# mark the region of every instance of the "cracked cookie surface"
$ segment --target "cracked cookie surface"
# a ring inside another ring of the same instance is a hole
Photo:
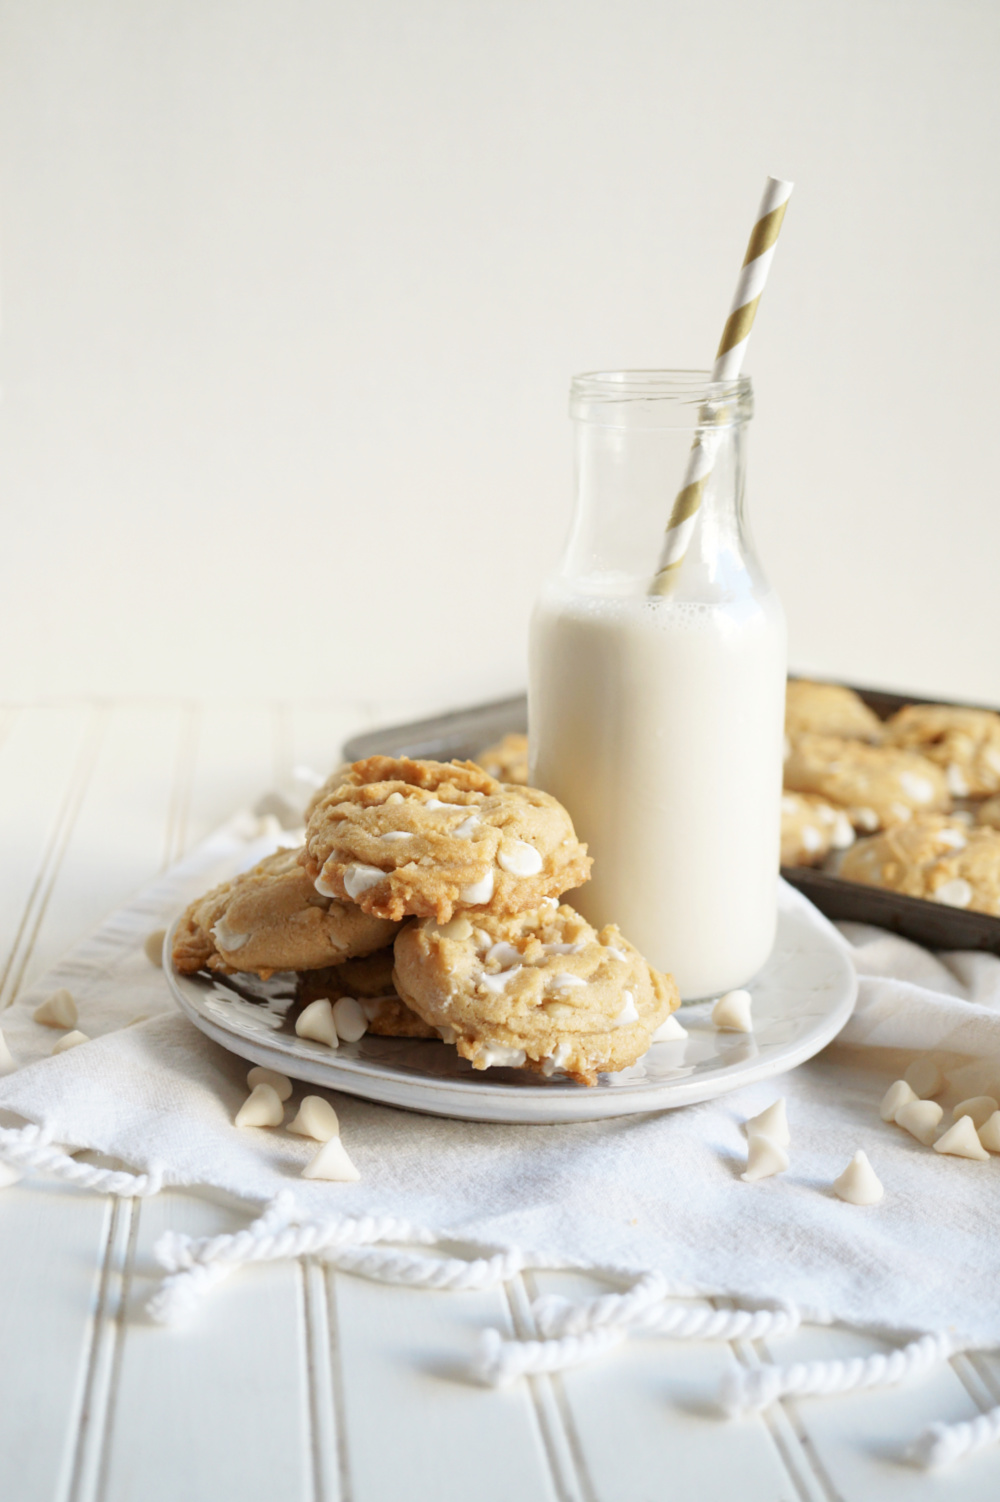
[[[431,916],[444,923],[457,911],[517,912],[531,909],[545,897],[556,896],[588,880],[591,861],[575,834],[568,812],[550,795],[536,789],[501,784],[472,762],[443,763],[377,756],[354,764],[314,809],[307,827],[302,862],[321,893],[352,901],[368,912],[395,921],[408,915]]]
[[[318,893],[298,860],[299,851],[282,849],[264,859],[256,867],[211,890],[188,907],[175,933],[172,963],[181,974],[207,969],[222,973],[255,972],[265,978],[277,970],[306,970],[331,965],[354,955],[365,955],[390,943],[399,925],[365,913],[352,903],[335,900]]]
[[[968,910],[1000,915],[1000,830],[981,826],[972,828],[941,816],[925,816],[886,831],[875,837],[860,841],[845,856],[838,874],[846,879],[886,888],[907,895],[921,897]]]
[[[634,1063],[649,1047],[653,1032],[680,1003],[674,978],[655,972],[612,924],[597,932],[570,906],[549,901],[533,911],[514,915],[462,914],[443,925],[429,919],[405,927],[394,945],[396,991],[478,1070],[493,1066],[526,1067],[548,1075],[560,1069],[582,1084],[595,1085],[599,1071],[618,1071]]]
[[[951,803],[943,770],[927,758],[899,748],[867,745],[862,742],[807,733],[793,743],[784,771],[785,788],[791,791],[816,794],[845,810],[855,828],[870,833],[908,820],[916,813],[946,811]]]

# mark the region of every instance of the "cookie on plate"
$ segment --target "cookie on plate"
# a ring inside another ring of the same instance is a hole
[[[803,680],[790,680],[786,689],[785,729],[787,738],[792,741],[801,734],[812,733],[877,743],[882,739],[882,722],[854,690],[841,685]]]
[[[338,966],[303,973],[299,978],[297,999],[303,1007],[315,999],[326,998],[334,1002],[344,996],[353,997],[359,1002],[365,1014],[369,1033],[384,1037],[439,1038],[438,1032],[403,1003],[396,992],[392,977],[394,962],[393,948],[389,946],[366,957],[349,960]]]
[[[276,971],[313,969],[336,963],[351,956],[367,954],[390,943],[399,925],[361,911],[354,904],[335,900],[318,893],[299,862],[299,851],[280,849],[257,866],[214,889],[188,906],[175,934],[172,963],[181,974],[207,969],[222,973],[255,972],[264,978]]]
[[[314,810],[308,824],[302,862],[321,894],[347,899],[379,917],[397,920],[409,915],[432,916],[443,924],[458,910],[514,912],[532,909],[545,897],[556,896],[588,880],[591,861],[576,836],[568,813],[552,796],[536,789],[501,784],[472,762],[445,763],[376,756],[354,764]]]
[[[819,865],[833,849],[846,849],[855,839],[854,829],[844,810],[835,807],[823,798],[804,793],[784,792],[781,801],[781,865],[786,866]]]
[[[1000,714],[990,711],[943,705],[910,705],[901,709],[886,722],[886,737],[890,744],[918,752],[944,769],[951,794],[956,797],[980,797],[1000,792]]]
[[[940,816],[921,816],[872,838],[861,840],[845,856],[838,874],[843,878],[886,888],[907,895],[925,898],[956,907],[1000,916],[1000,831],[984,827],[971,828]]]
[[[520,915],[461,914],[442,926],[430,919],[403,928],[395,943],[395,985],[401,997],[479,1070],[494,1066],[525,1067],[549,1075],[560,1069],[582,1084],[595,1085],[599,1072],[624,1070],[648,1050],[653,1032],[680,1003],[674,979],[654,971],[612,924],[597,933],[576,911],[553,900]]]
[[[915,813],[945,811],[951,806],[943,769],[916,753],[895,748],[868,745],[862,742],[806,733],[795,740],[785,764],[784,780],[787,790],[816,794],[845,810],[854,827],[870,833],[909,820]]]
[[[528,738],[524,733],[512,732],[504,736],[501,741],[477,753],[476,762],[488,773],[502,783],[525,785],[529,784]]]

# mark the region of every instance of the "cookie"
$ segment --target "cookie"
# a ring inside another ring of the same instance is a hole
[[[944,774],[938,765],[915,753],[892,747],[871,746],[861,742],[805,733],[794,742],[785,765],[784,781],[787,790],[819,795],[846,812],[854,827],[869,832],[907,821],[916,813],[944,811],[951,805]]]
[[[516,732],[505,735],[501,741],[476,754],[476,761],[487,773],[503,783],[529,785],[528,739],[525,734]]]
[[[526,1067],[550,1076],[559,1068],[579,1082],[593,1086],[600,1071],[619,1071],[634,1063],[650,1046],[652,1033],[680,1003],[674,978],[654,972],[612,924],[597,933],[572,907],[551,900],[532,911],[511,915],[461,914],[443,926],[430,919],[403,928],[395,943],[395,983],[398,994],[479,1070],[493,1066]]]
[[[986,827],[969,828],[942,816],[921,816],[870,839],[862,840],[845,855],[839,873],[843,878],[941,902],[947,905],[1000,916],[1000,831]]]
[[[255,972],[265,978],[275,971],[312,969],[338,962],[350,956],[367,954],[391,942],[398,925],[365,913],[351,903],[334,900],[317,892],[293,850],[279,850],[249,871],[217,887],[188,907],[175,934],[172,963],[181,974],[207,969],[222,973]]]
[[[845,849],[853,843],[855,836],[851,823],[843,809],[834,808],[828,801],[814,795],[790,792],[784,792],[781,802],[781,865],[786,866],[819,865],[833,849]]]
[[[786,692],[785,731],[790,742],[805,732],[878,743],[882,737],[882,722],[854,690],[840,685],[800,680],[788,681]]]
[[[888,744],[917,751],[944,769],[951,794],[956,797],[980,797],[1000,792],[1000,714],[990,711],[939,705],[909,705],[898,711],[885,725]]]
[[[568,813],[552,796],[536,789],[501,784],[470,761],[445,763],[376,756],[354,764],[336,787],[315,808],[307,826],[303,863],[321,894],[353,901],[369,913],[394,921],[409,915],[432,916],[442,923],[461,910],[513,912],[531,909],[547,896],[558,896],[588,880],[591,861],[577,839]]]
[[[1000,829],[1000,795],[989,799],[980,804],[976,812],[976,822],[981,825],[989,826]]]
[[[338,966],[303,973],[299,978],[297,999],[302,1007],[316,999],[326,998],[334,1002],[344,995],[354,997],[360,1004],[366,1016],[369,1032],[383,1037],[439,1038],[439,1033],[403,1003],[396,992],[392,978],[394,955],[391,946],[363,958],[349,960]]]

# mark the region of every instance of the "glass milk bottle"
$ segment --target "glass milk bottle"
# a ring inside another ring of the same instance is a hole
[[[705,372],[639,371],[581,375],[571,382],[571,410],[576,432],[576,509],[563,563],[541,593],[532,621],[529,707],[533,782],[563,801],[594,860],[592,880],[569,899],[597,926],[614,921],[655,967],[674,973],[684,1000],[712,996],[747,983],[763,965],[774,943],[779,855],[786,636],[783,612],[754,553],[744,511],[745,447],[753,400],[749,378],[712,384]],[[707,433],[715,456],[685,556],[666,595],[652,593],[668,516],[698,430]]]

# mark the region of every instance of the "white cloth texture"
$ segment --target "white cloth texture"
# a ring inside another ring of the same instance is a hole
[[[251,816],[240,816],[118,912],[0,1016],[0,1025],[19,1068],[0,1081],[3,1123],[44,1123],[54,1141],[102,1153],[137,1171],[162,1170],[165,1183],[203,1186],[258,1208],[289,1189],[303,1215],[386,1215],[431,1228],[467,1245],[527,1249],[557,1263],[652,1270],[707,1294],[794,1301],[807,1315],[895,1331],[947,1330],[961,1341],[1000,1344],[1000,1306],[988,1294],[1000,1270],[1000,1157],[983,1163],[939,1155],[878,1115],[882,1095],[912,1057],[931,1050],[948,1075],[945,1108],[972,1094],[1000,1092],[1000,957],[968,953],[936,955],[875,928],[841,925],[861,980],[858,1007],[838,1041],[813,1060],[784,1075],[693,1107],[583,1124],[533,1127],[474,1123],[418,1115],[333,1092],[345,1146],[361,1175],[358,1183],[311,1182],[299,1176],[318,1145],[278,1129],[236,1129],[232,1119],[247,1093],[247,1062],[209,1041],[174,1007],[164,974],[144,956],[144,938],[216,881],[259,860],[274,844]],[[752,1184],[741,1181],[747,1153],[742,1124],[781,1095],[787,1099],[791,1165],[785,1174]],[[60,985],[71,989],[90,1042],[51,1058],[59,1033],[32,1020],[34,1007]],[[886,1189],[880,1205],[860,1208],[838,1200],[830,1186],[859,1147],[864,1149]],[[314,1086],[297,1084],[285,1120]],[[785,900],[806,901],[787,887]]]

